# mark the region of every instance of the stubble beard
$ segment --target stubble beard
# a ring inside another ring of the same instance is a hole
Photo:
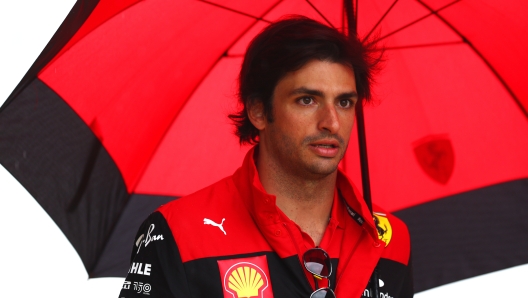
[[[298,145],[289,136],[282,134],[274,140],[273,149],[276,161],[278,162],[277,166],[280,166],[285,174],[293,175],[295,177],[307,180],[320,180],[336,172],[339,163],[345,154],[347,145],[341,137],[324,132],[315,136],[309,136],[303,139],[302,143]],[[338,141],[340,145],[340,152],[338,157],[334,158],[327,158],[314,156],[308,148],[309,144],[324,139],[334,139]]]

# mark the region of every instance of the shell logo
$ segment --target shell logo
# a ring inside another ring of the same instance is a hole
[[[224,287],[226,291],[233,295],[234,298],[251,297],[264,297],[263,294],[264,290],[268,287],[268,278],[262,269],[256,265],[248,262],[240,262],[230,267],[226,272],[224,276]]]

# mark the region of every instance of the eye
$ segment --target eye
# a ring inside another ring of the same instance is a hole
[[[339,106],[343,108],[348,108],[353,106],[354,104],[354,102],[348,99],[341,99],[339,102]]]
[[[314,103],[314,99],[311,97],[303,97],[299,99],[298,102],[303,105],[310,105]]]

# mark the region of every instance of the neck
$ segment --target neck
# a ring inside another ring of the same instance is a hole
[[[309,175],[300,175],[294,171],[290,171],[271,157],[261,150],[257,159],[256,164],[261,182],[266,192],[276,196],[276,202],[277,206],[286,216],[297,224],[305,232],[311,236],[317,246],[319,245],[329,220],[333,201],[336,184],[337,170],[329,175],[322,177],[312,177]]]

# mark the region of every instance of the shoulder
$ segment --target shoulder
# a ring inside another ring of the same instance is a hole
[[[158,208],[158,210],[166,218],[169,223],[174,220],[183,219],[189,219],[194,215],[202,213],[208,210],[215,210],[229,203],[237,195],[237,191],[231,177],[227,177],[219,181],[196,192],[172,201]]]
[[[214,184],[192,194],[173,201],[159,208],[159,213],[163,215],[177,244],[183,262],[215,256],[245,253],[249,251],[260,251],[268,249],[261,237],[251,215],[231,177],[227,177]],[[242,242],[248,242],[252,245],[240,245]]]
[[[158,210],[164,217],[175,236],[179,237],[178,233],[185,233],[190,230],[195,230],[197,225],[204,225],[204,219],[209,219],[215,222],[220,223],[223,218],[237,212],[241,208],[240,203],[239,195],[231,177],[227,177],[219,181],[194,193],[172,201],[160,207]]]
[[[379,236],[386,244],[386,248],[383,257],[402,263],[406,265],[409,263],[410,253],[411,248],[410,243],[410,237],[408,229],[404,222],[392,214],[384,210],[378,206],[374,205],[374,216],[376,221],[378,221],[378,226],[380,230],[378,232]]]

